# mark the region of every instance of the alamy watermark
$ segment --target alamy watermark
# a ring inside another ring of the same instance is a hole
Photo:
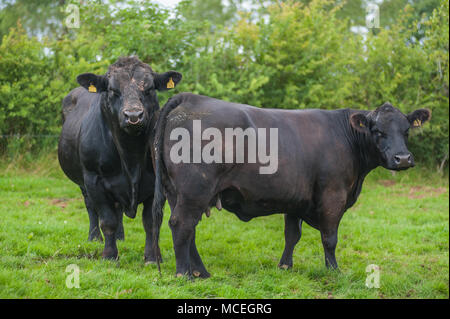
[[[71,28],[80,28],[80,15],[79,6],[75,4],[68,4],[64,12],[68,14],[66,17],[65,22],[66,27],[70,29]]]
[[[379,265],[371,264],[366,267],[366,271],[367,275],[365,284],[367,288],[380,288],[380,269]]]
[[[70,289],[75,288],[80,288],[80,279],[79,274],[80,276],[80,270],[78,265],[74,264],[71,264],[66,267],[65,273],[66,272],[70,274],[66,277],[66,287]]]
[[[379,28],[380,28],[380,12],[379,7],[378,5],[373,3],[368,3],[366,9],[366,14],[365,19],[366,17],[366,27],[370,29]]]
[[[235,128],[225,128],[223,131],[213,127],[208,127],[202,131],[202,127],[201,120],[193,120],[192,138],[189,129],[181,127],[174,128],[170,134],[170,140],[175,140],[178,142],[173,144],[170,150],[170,158],[172,162],[176,164],[183,163],[203,163],[207,164],[216,163],[244,163],[247,156],[247,163],[260,163],[259,174],[273,174],[277,172],[278,168],[278,128],[256,128],[250,127],[243,129],[239,127]],[[202,141],[209,141],[209,142],[202,147]]]

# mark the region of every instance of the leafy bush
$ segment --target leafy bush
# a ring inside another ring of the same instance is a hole
[[[0,103],[1,107],[0,118],[0,131],[2,135],[0,147],[5,149],[7,142],[6,135],[19,134],[33,134],[43,136],[58,133],[57,125],[59,118],[59,104],[57,100],[63,97],[66,88],[61,88],[60,84],[53,76],[53,70],[51,66],[51,59],[44,54],[44,45],[35,38],[29,38],[20,26],[10,31],[9,35],[5,36],[0,46]],[[27,140],[17,137],[13,141],[15,146],[27,143],[35,144],[37,140]]]
[[[26,148],[37,149],[47,144],[55,147],[57,138],[43,140],[42,136],[57,136],[60,129],[60,105],[64,96],[77,85],[75,78],[81,72],[105,73],[108,65],[122,55],[137,55],[157,72],[175,69],[183,74],[183,80],[174,92],[181,90],[263,107],[282,108],[340,108],[373,109],[388,100],[406,113],[423,106],[433,111],[432,121],[411,137],[411,148],[417,159],[431,167],[447,163],[449,146],[448,141],[449,117],[448,96],[449,67],[448,62],[448,1],[443,0],[431,15],[421,17],[418,24],[418,5],[406,6],[396,15],[391,13],[389,20],[397,19],[389,27],[358,34],[350,30],[353,21],[346,12],[354,8],[331,0],[295,1],[281,1],[267,7],[260,6],[255,12],[240,12],[236,18],[217,1],[209,5],[220,13],[208,22],[203,20],[201,1],[182,1],[176,9],[168,10],[147,2],[127,0],[123,1],[111,1],[109,6],[93,0],[81,5],[78,1],[69,1],[80,5],[81,28],[77,29],[60,29],[59,34],[50,38],[29,37],[20,24],[4,37],[0,48],[0,136],[31,134],[28,138],[0,138],[0,153]],[[168,94],[161,94],[161,105],[168,98]],[[233,9],[239,1],[232,1]]]

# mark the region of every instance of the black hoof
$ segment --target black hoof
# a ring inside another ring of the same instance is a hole
[[[119,259],[117,251],[109,250],[104,250],[102,254],[102,258],[106,260],[111,260],[115,261]]]
[[[340,272],[340,270],[338,266],[336,265],[331,265],[327,264],[326,267],[328,270],[333,271]]]

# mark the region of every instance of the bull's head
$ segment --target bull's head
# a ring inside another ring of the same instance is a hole
[[[151,67],[134,57],[122,57],[110,66],[106,75],[97,75],[90,73],[81,74],[77,78],[78,83],[89,91],[95,93],[101,93],[101,106],[114,126],[118,126],[122,130],[131,135],[138,135],[144,131],[154,113],[159,107],[156,94],[156,90],[163,91],[173,88],[180,81],[183,76],[179,73],[174,71],[170,71],[160,74],[152,71]]]
[[[431,111],[427,109],[419,109],[414,111],[407,115],[405,115],[400,111],[389,103],[385,103],[369,114],[357,113],[351,115],[350,120],[352,127],[359,131],[369,135],[375,147],[383,167],[393,170],[402,170],[414,166],[414,160],[413,156],[407,147],[407,142],[410,128],[417,128],[427,121],[431,118]]]

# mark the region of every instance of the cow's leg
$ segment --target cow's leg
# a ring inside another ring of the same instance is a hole
[[[332,228],[325,230],[321,230],[321,237],[325,255],[325,264],[327,268],[337,269],[338,267],[335,255],[335,250],[337,243],[337,226],[336,228]]]
[[[85,205],[88,212],[89,218],[89,229],[88,240],[91,241],[97,240],[99,241],[103,241],[103,238],[100,231],[99,223],[99,219],[97,214],[90,199],[89,198],[85,189],[86,188],[80,187],[82,194],[84,198]]]
[[[153,197],[149,197],[144,203],[142,219],[143,224],[146,235],[145,245],[144,258],[145,263],[156,263],[156,257],[155,252],[153,248],[152,227],[153,227],[152,210]],[[159,256],[160,263],[162,260],[160,250],[158,245],[157,249],[157,253]]]
[[[125,240],[124,228],[123,223],[123,215],[124,215],[121,208],[120,209],[120,205],[116,205],[116,209],[118,212],[118,225],[116,233],[116,235],[115,235],[117,240]]]
[[[178,201],[173,211],[169,220],[169,225],[171,229],[176,260],[176,275],[181,276],[186,275],[190,277],[192,276],[191,260],[191,245],[195,237],[195,228],[203,211],[194,205],[188,205],[179,201]]]
[[[85,179],[86,192],[93,206],[99,217],[100,227],[105,239],[105,244],[102,257],[106,259],[117,259],[118,253],[116,242],[116,234],[119,224],[119,220],[122,214],[122,213],[110,199],[106,196],[106,192],[97,175],[91,174],[85,174],[84,181]]]
[[[335,255],[335,251],[338,240],[338,228],[340,220],[345,210],[345,206],[346,198],[345,193],[340,193],[337,191],[325,191],[321,202],[319,214],[319,228],[321,233],[321,237],[325,255],[325,263],[327,268],[338,269],[338,266]]]
[[[293,259],[292,257],[295,245],[297,244],[301,237],[302,221],[299,217],[285,214],[284,216],[285,226],[285,246],[284,251],[278,266],[283,269],[287,269],[292,268],[293,264]]]
[[[99,216],[100,223],[100,227],[105,238],[105,243],[103,252],[102,257],[106,259],[111,259],[113,260],[118,259],[118,251],[116,243],[116,236],[122,212],[118,211],[114,209],[114,205],[110,205],[106,202],[102,203],[98,203],[97,209]]]
[[[195,241],[195,234],[194,232],[194,237],[192,240],[190,247],[190,255],[191,267],[193,276],[201,278],[209,278],[210,276],[209,272],[206,269],[202,261],[197,249]]]

